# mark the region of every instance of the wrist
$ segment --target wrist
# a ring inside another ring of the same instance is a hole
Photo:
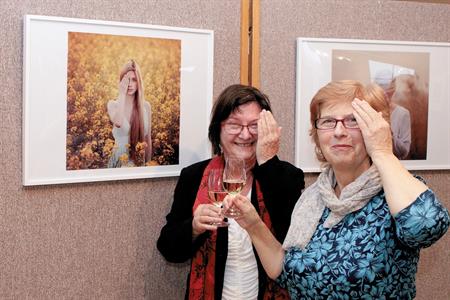
[[[371,157],[373,163],[378,166],[380,164],[394,160],[398,160],[397,159],[393,153],[389,151],[379,151],[377,152],[372,154]]]
[[[262,158],[258,158],[257,161],[258,165],[261,165],[268,161],[270,159]]]
[[[250,236],[256,235],[260,232],[263,232],[266,226],[264,222],[263,222],[261,218],[257,218],[259,219],[252,224],[246,228],[246,229]]]
[[[202,233],[198,231],[195,228],[194,224],[194,220],[192,220],[192,239],[193,241]]]
[[[269,161],[273,159],[276,155],[276,154],[270,157],[266,157],[260,158],[258,156],[257,161],[258,165],[260,166]]]

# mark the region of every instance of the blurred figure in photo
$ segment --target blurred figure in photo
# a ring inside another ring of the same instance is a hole
[[[414,160],[420,160],[427,159],[428,113],[428,103],[429,99],[428,92],[428,84],[416,74],[400,74],[394,78],[391,84],[392,95],[391,102],[401,106],[408,110],[410,114],[411,124],[411,145],[407,159]]]
[[[394,154],[397,158],[402,160],[407,158],[410,151],[411,143],[411,117],[409,112],[407,109],[393,101],[393,96],[395,92],[395,78],[392,80],[392,72],[388,70],[384,70],[377,74],[375,81],[385,92],[386,99],[389,105],[392,135],[393,141],[393,150]]]

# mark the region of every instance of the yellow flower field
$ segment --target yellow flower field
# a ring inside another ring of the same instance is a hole
[[[167,165],[178,164],[179,155],[180,85],[181,41],[177,40],[84,33],[70,32],[68,39],[67,120],[66,167],[69,170],[106,168],[114,146],[114,139],[112,135],[112,124],[109,119],[106,109],[106,105],[109,100],[116,99],[118,95],[119,73],[120,69],[128,60],[133,59],[139,64],[141,70],[146,100],[150,103],[152,110],[152,122],[151,126],[153,150],[152,160],[146,165]],[[129,157],[121,157],[125,162]]]

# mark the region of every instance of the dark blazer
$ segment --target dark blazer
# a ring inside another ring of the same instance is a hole
[[[210,160],[206,160],[187,167],[182,170],[174,193],[174,200],[170,211],[166,218],[167,223],[162,229],[157,244],[158,249],[168,262],[184,262],[191,259],[210,233],[208,231],[202,234],[192,241],[192,226],[193,214],[192,210],[203,173]],[[286,236],[290,223],[291,213],[304,187],[304,175],[302,171],[289,163],[280,160],[276,156],[260,166],[256,165],[253,170],[254,179],[252,190],[256,191],[255,180],[259,182],[275,233],[277,239],[282,242]],[[215,299],[221,299],[225,266],[228,248],[228,227],[218,228],[217,236],[215,274]],[[258,264],[259,292],[258,298],[261,299],[266,286],[267,277],[255,250],[255,255]],[[256,193],[252,193],[251,202],[258,209]],[[186,298],[189,294],[189,277],[188,275]]]

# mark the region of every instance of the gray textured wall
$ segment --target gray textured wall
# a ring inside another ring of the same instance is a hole
[[[0,121],[0,299],[182,299],[188,265],[167,264],[155,249],[155,242],[170,206],[176,178],[170,178],[32,187],[24,188],[21,184],[22,44],[23,15],[36,14],[210,29],[214,30],[215,39],[214,68],[214,97],[226,86],[239,80],[239,38],[240,0],[140,1],[86,1],[29,0],[25,1],[0,0],[0,14],[2,22],[0,33],[0,78],[1,84]],[[449,5],[381,1],[274,1],[264,0],[261,4],[261,88],[271,97],[275,113],[284,129],[281,158],[294,162],[295,50],[295,38],[301,36],[432,41],[449,42]],[[450,234],[433,247],[423,251],[418,276],[418,299],[449,299]],[[450,207],[450,171],[419,171]],[[308,184],[314,180],[315,175],[308,175]]]
[[[75,0],[71,1],[43,0],[16,1],[0,0],[1,31],[0,72],[1,79],[0,124],[1,167],[0,208],[0,299],[182,299],[188,267],[167,264],[156,249],[156,239],[171,204],[176,178],[171,178],[33,187],[24,188],[21,183],[22,61],[23,15],[30,14],[82,18],[208,29],[214,30],[215,51],[214,56],[214,97],[227,85],[239,82],[240,18],[240,1],[207,0],[197,1],[161,0],[101,1]]]

